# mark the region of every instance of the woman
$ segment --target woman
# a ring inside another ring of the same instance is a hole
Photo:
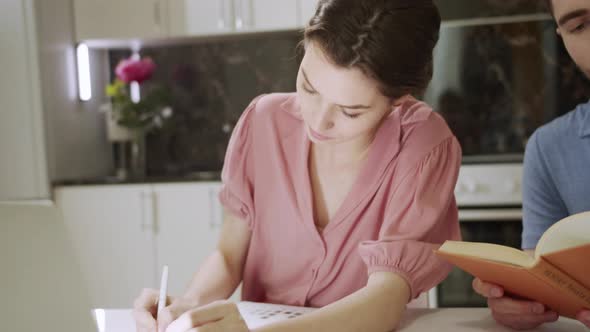
[[[248,331],[235,305],[224,301],[242,281],[242,300],[322,308],[306,315],[260,328],[255,331],[390,331],[397,326],[408,302],[444,279],[451,268],[435,257],[432,251],[447,239],[460,239],[457,212],[453,192],[461,160],[460,147],[444,121],[426,105],[412,97],[423,92],[432,77],[432,52],[438,38],[440,15],[431,1],[407,0],[322,0],[304,33],[305,54],[298,73],[296,94],[271,94],[255,99],[240,118],[230,141],[222,174],[223,188],[220,198],[227,214],[218,248],[198,270],[186,294],[172,302],[155,320],[153,316],[157,291],[145,290],[136,301],[135,316],[139,331],[184,331]]]

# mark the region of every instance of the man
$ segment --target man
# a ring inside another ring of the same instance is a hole
[[[590,102],[579,106],[574,110],[538,129],[529,140],[525,153],[523,185],[523,249],[532,252],[544,231],[555,222],[572,214],[590,210]],[[584,74],[590,78],[590,0],[546,0],[557,23],[557,33],[561,36],[570,55]],[[504,295],[503,288],[475,279],[472,285],[476,292],[488,298],[488,304],[496,321],[504,325],[518,330],[534,328],[545,323],[557,320],[558,315],[539,303],[514,299]],[[590,328],[590,311],[581,311],[576,318]]]

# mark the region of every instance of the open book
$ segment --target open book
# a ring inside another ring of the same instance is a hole
[[[542,236],[538,243],[533,257],[523,251],[508,247],[494,244],[456,241],[446,241],[435,253],[462,269],[485,281],[503,286],[507,292],[542,303],[564,316],[573,318],[582,309],[590,309],[590,212],[584,212],[563,219],[551,226]]]
[[[275,322],[297,317],[315,310],[314,308],[262,303],[250,302],[242,301],[237,304],[239,310],[249,329],[257,328]],[[92,313],[96,323],[98,332],[128,332],[136,330],[135,322],[132,315],[132,310],[128,309],[94,309]]]

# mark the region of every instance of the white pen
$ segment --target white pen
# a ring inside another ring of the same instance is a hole
[[[164,264],[163,268],[160,286],[159,298],[158,303],[158,308],[157,312],[159,317],[160,311],[166,307],[167,292],[168,274],[168,266]]]

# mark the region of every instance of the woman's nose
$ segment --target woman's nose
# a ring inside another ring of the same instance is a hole
[[[322,107],[316,114],[314,124],[314,130],[321,131],[329,130],[330,129],[334,127],[334,113],[331,107]]]

